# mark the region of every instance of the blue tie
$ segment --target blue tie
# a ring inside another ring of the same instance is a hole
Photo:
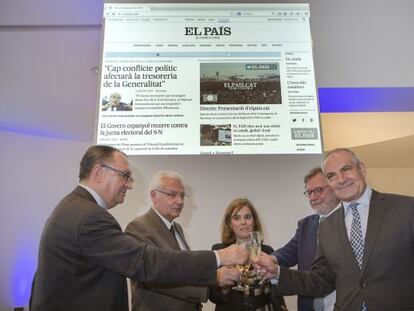
[[[351,208],[353,217],[351,226],[350,241],[351,246],[355,257],[361,270],[362,265],[364,246],[364,242],[362,234],[362,230],[360,216],[357,207],[359,203],[354,203],[348,206]],[[364,301],[361,307],[361,311],[367,311],[367,307]]]

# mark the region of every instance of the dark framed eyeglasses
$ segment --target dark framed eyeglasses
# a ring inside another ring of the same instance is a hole
[[[189,197],[185,192],[167,191],[159,189],[155,189],[155,191],[159,192],[166,195],[172,199],[174,199],[178,197],[180,197],[182,200],[186,198],[188,199]]]
[[[313,193],[317,195],[319,195],[323,193],[325,189],[329,187],[330,186],[326,186],[324,187],[318,187],[314,189],[305,191],[304,194],[306,197],[310,197],[312,194]]]
[[[107,168],[115,172],[120,176],[124,178],[125,182],[132,183],[134,183],[135,179],[132,176],[131,172],[127,171],[123,171],[115,168],[107,164],[101,164],[102,167]]]

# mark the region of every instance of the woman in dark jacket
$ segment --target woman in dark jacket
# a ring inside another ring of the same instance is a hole
[[[216,288],[211,290],[209,299],[216,304],[215,311],[237,311],[241,310],[270,311],[274,311],[287,310],[283,297],[272,297],[271,292],[270,285],[267,284],[251,292],[246,297],[245,292],[236,290],[231,288]],[[237,198],[232,201],[226,209],[222,223],[222,230],[221,235],[222,243],[214,244],[212,247],[213,250],[221,249],[235,243],[241,244],[249,239],[250,232],[254,231],[258,231],[263,238],[263,230],[255,208],[249,200],[245,198]],[[273,248],[262,243],[260,250],[268,254],[273,253]]]

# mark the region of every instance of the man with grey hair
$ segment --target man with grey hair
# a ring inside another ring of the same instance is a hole
[[[167,250],[191,250],[185,238],[182,227],[173,220],[179,217],[184,206],[184,201],[187,196],[182,176],[175,172],[171,171],[160,171],[153,176],[149,188],[152,207],[147,213],[134,219],[126,228],[125,232],[138,240],[156,247]],[[140,282],[131,280],[132,306],[132,311],[163,310],[175,310],[179,311],[192,310],[200,310],[202,307],[201,303],[206,302],[208,297],[207,288],[200,286],[185,286],[181,283],[167,285],[154,282]],[[238,277],[239,273],[236,268],[223,267],[217,270],[218,279],[225,279],[229,282],[236,281]],[[170,269],[176,269],[172,265]],[[187,273],[192,274],[191,269]]]
[[[278,283],[276,293],[291,294],[299,294],[309,296],[322,296],[336,288],[336,295],[335,311],[367,311],[414,310],[414,198],[406,196],[378,192],[367,185],[365,164],[360,161],[352,150],[341,148],[328,152],[323,162],[323,171],[328,183],[341,203],[341,207],[332,213],[320,226],[318,251],[310,272],[293,271],[278,265],[274,257],[264,255],[256,264],[256,268],[266,268],[266,278],[273,278],[273,283]]]
[[[181,282],[188,284],[194,283],[207,285],[228,284],[217,276],[217,267],[221,264],[242,264],[247,258],[247,251],[236,248],[218,251],[215,255],[212,251],[181,252],[162,250],[147,245],[134,239],[122,232],[120,225],[108,210],[123,202],[128,190],[132,189],[134,181],[127,156],[118,149],[108,146],[99,145],[90,147],[81,159],[79,173],[79,183],[73,191],[60,201],[48,219],[44,227],[39,247],[38,265],[31,292],[30,311],[88,311],[92,310],[107,311],[125,311],[129,310],[128,303],[126,276],[137,281],[170,283]]]
[[[338,205],[339,201],[335,196],[333,190],[329,187],[320,167],[316,167],[309,171],[304,177],[305,189],[304,194],[308,199],[311,207],[315,213],[300,220],[295,234],[289,242],[284,246],[275,251],[273,255],[277,257],[278,263],[282,266],[289,267],[298,266],[298,270],[302,271],[306,271],[310,270],[316,254],[317,246],[317,239],[320,222],[331,214]],[[332,311],[335,303],[335,291],[326,296],[316,298],[301,296],[298,297],[298,311],[308,311],[312,310],[319,311]]]

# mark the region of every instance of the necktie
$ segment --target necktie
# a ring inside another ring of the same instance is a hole
[[[319,231],[321,223],[325,220],[326,216],[324,216],[320,215],[319,218],[319,220],[316,232],[316,236],[317,246],[319,242]]]
[[[352,211],[352,215],[353,217],[351,226],[350,241],[351,246],[355,257],[360,268],[362,267],[363,253],[364,247],[364,243],[362,235],[362,231],[361,224],[360,215],[357,208],[358,204],[359,203],[354,203],[349,206],[350,207]]]
[[[358,203],[354,203],[348,206],[352,211],[353,218],[351,226],[350,241],[353,252],[358,264],[361,270],[362,265],[364,246],[364,242],[362,234],[362,229],[361,224],[360,215],[357,208]],[[361,311],[366,311],[368,310],[364,301],[361,307]]]
[[[175,240],[176,238],[174,224],[172,223],[169,230],[170,230],[170,231],[173,236]]]
[[[175,228],[173,223],[172,223],[169,230],[173,236],[174,239],[176,243],[176,245],[178,248],[179,250],[180,248],[175,232]]]

